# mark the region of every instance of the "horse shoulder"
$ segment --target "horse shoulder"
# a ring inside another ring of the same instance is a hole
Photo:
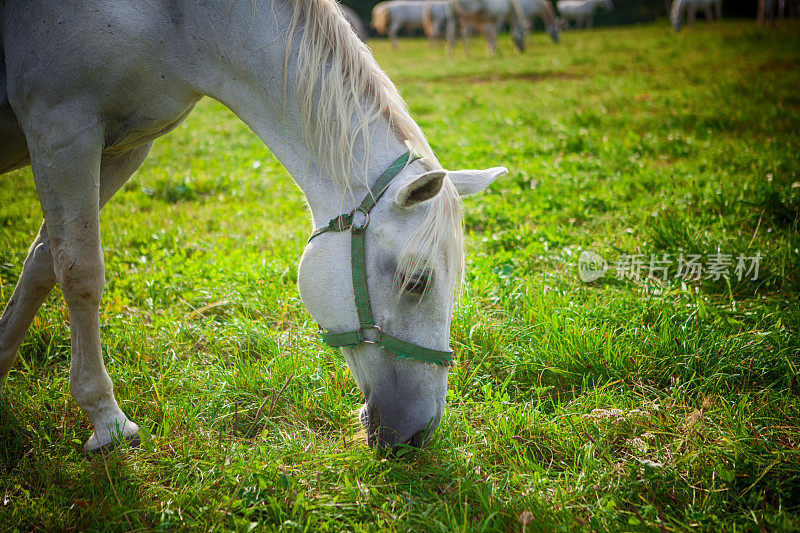
[[[74,12],[56,2],[22,5],[3,16],[14,18],[13,35],[5,35],[5,41],[16,43],[13,54],[6,53],[6,89],[11,89],[5,99],[10,99],[20,122],[25,123],[27,117],[58,106],[67,106],[74,121],[97,121],[103,126],[105,151],[116,153],[125,152],[156,138],[180,123],[200,98],[185,82],[180,71],[180,43],[172,30],[169,13],[159,12],[158,3],[143,3],[137,7],[127,1],[104,5],[102,9],[85,6]],[[60,130],[43,125],[54,132]]]

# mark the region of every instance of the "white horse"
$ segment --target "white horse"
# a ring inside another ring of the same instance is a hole
[[[694,24],[697,11],[703,11],[709,25],[714,18],[715,14],[718,21],[722,19],[722,0],[674,0],[671,7],[670,14],[670,19],[673,30],[678,31],[686,18],[688,26],[692,27]]]
[[[423,26],[425,33],[429,40],[431,46],[435,46],[435,41],[443,36],[451,41],[455,34],[455,21],[449,0],[427,0],[424,5],[423,10]]]
[[[542,18],[546,31],[553,42],[558,43],[560,36],[560,31],[555,14],[552,6],[548,0],[518,0],[521,9],[526,20],[532,29],[534,19],[538,18]]]
[[[556,7],[563,19],[574,22],[576,28],[589,28],[593,27],[594,17],[598,8],[602,7],[607,11],[613,11],[613,4],[611,0],[560,0],[556,2]]]
[[[424,28],[423,17],[426,0],[388,0],[374,5],[372,12],[372,24],[381,35],[388,35],[393,49],[397,49],[397,36],[401,30],[410,33]]]
[[[770,25],[774,27],[775,25],[775,12],[777,6],[777,15],[779,20],[783,21],[785,10],[785,0],[758,0],[757,13],[757,19],[758,27],[763,28],[765,25],[765,18],[769,18]]]
[[[386,451],[404,442],[419,446],[440,421],[446,397],[448,343],[454,292],[463,258],[460,196],[477,193],[506,169],[448,172],[441,168],[420,129],[409,115],[398,92],[351,29],[334,0],[253,0],[245,2],[198,2],[183,0],[122,0],[94,3],[77,0],[6,0],[0,4],[0,140],[0,174],[30,164],[45,219],[30,249],[18,282],[0,319],[0,381],[5,381],[30,322],[51,289],[58,282],[69,311],[72,355],[69,390],[95,428],[84,449],[96,450],[120,438],[135,439],[139,428],[119,408],[102,356],[99,329],[99,305],[105,282],[98,211],[144,161],[155,139],[180,124],[204,94],[224,103],[263,140],[305,193],[315,228],[333,228],[308,242],[298,272],[299,293],[312,316],[325,330],[325,342],[340,346],[366,402],[360,413],[371,443]],[[396,161],[410,149],[423,156],[419,161]]]
[[[528,25],[520,4],[518,0],[450,0],[453,13],[460,28],[465,49],[467,49],[470,30],[474,27],[479,29],[485,36],[491,54],[495,54],[497,49],[497,34],[499,25],[504,22],[508,23],[511,36],[515,46],[520,52],[524,52],[525,46],[524,37],[528,30]]]

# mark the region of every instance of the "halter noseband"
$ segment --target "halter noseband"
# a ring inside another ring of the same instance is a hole
[[[348,213],[340,215],[332,219],[327,226],[313,232],[308,242],[321,234],[330,231],[340,232],[349,229],[351,234],[351,268],[356,308],[359,320],[359,329],[341,333],[326,332],[320,325],[320,332],[323,342],[332,347],[352,347],[362,344],[375,344],[391,351],[402,357],[407,357],[423,362],[449,366],[453,366],[453,352],[432,349],[404,341],[384,332],[375,323],[370,305],[366,274],[365,232],[370,220],[369,213],[388,188],[391,182],[408,165],[421,156],[407,152],[395,161],[381,176],[358,207]]]

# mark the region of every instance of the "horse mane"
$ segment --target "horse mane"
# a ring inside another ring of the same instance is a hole
[[[325,168],[339,184],[346,187],[351,184],[355,162],[365,155],[354,152],[357,143],[363,143],[367,158],[371,152],[369,128],[382,119],[387,119],[399,139],[424,158],[427,168],[440,168],[436,159],[423,133],[410,115],[402,98],[394,85],[376,63],[368,47],[358,39],[344,17],[336,0],[294,0],[294,12],[287,41],[287,63],[291,44],[298,24],[301,20],[305,23],[297,58],[297,91],[306,138]]]
[[[346,193],[350,191],[356,179],[368,187],[370,177],[365,174],[372,150],[370,128],[380,121],[388,120],[392,132],[413,151],[422,156],[421,162],[428,169],[441,168],[424,134],[408,112],[406,105],[395,86],[375,61],[369,48],[357,38],[335,0],[294,0],[294,8],[288,36],[285,64],[288,68],[290,50],[299,22],[304,23],[297,59],[297,92],[306,142],[314,149],[321,164]],[[463,225],[460,198],[452,182],[445,178],[441,192],[425,204],[430,206],[423,222],[406,242],[400,256],[398,274],[404,281],[431,264],[443,250],[450,266],[460,273],[463,265]],[[363,158],[363,172],[356,174],[357,160]],[[357,146],[363,150],[356,153]]]

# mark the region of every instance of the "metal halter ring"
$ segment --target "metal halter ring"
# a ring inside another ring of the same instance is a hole
[[[378,344],[379,342],[382,331],[380,327],[376,325],[372,325],[370,326],[362,326],[361,332],[362,334],[364,344]],[[375,339],[371,340],[366,337],[365,332],[369,330],[373,330],[376,332]]]
[[[368,226],[370,221],[370,217],[369,212],[360,206],[352,212],[351,230],[355,231],[360,232],[364,231]],[[359,224],[356,217],[358,213],[364,214],[363,224]]]

